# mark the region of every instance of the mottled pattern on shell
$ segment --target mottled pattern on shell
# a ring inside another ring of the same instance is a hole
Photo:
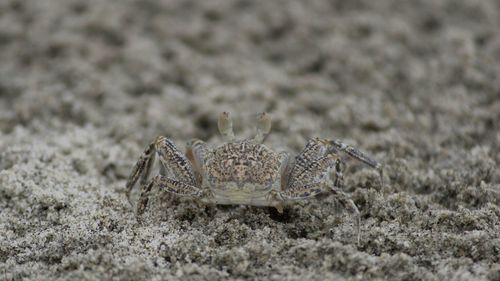
[[[209,153],[206,164],[208,179],[209,183],[213,186],[222,187],[224,183],[232,182],[237,183],[238,186],[242,186],[246,183],[254,184],[264,186],[269,186],[279,178],[280,174],[280,158],[278,154],[265,146],[246,140],[232,143],[227,143],[215,149]]]

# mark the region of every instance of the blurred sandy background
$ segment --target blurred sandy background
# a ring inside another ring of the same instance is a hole
[[[319,280],[500,280],[500,169],[500,1],[421,0],[417,1],[322,1],[176,1],[138,0],[134,1],[0,0],[0,280],[220,280],[224,279]],[[202,138],[214,146],[221,141],[216,128],[217,113],[224,110],[232,112],[238,137],[252,136],[257,112],[268,111],[273,117],[273,131],[266,143],[271,147],[297,153],[312,136],[341,139],[370,153],[385,164],[385,186],[380,188],[376,172],[352,160],[347,164],[346,189],[362,213],[362,244],[356,245],[352,218],[327,195],[291,206],[280,216],[273,209],[241,206],[204,206],[160,192],[153,197],[142,224],[137,223],[124,194],[126,177],[145,146],[157,135],[169,136],[181,149],[191,137]]]

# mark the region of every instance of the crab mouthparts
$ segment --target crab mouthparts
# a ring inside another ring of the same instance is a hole
[[[215,199],[218,204],[241,204],[259,206],[269,206],[269,196],[270,190],[269,188],[247,183],[239,184],[232,182],[224,185],[224,188],[221,189],[217,188],[212,190]]]

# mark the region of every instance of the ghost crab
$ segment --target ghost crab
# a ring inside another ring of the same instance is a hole
[[[188,142],[185,154],[181,153],[169,138],[160,136],[148,145],[133,168],[126,184],[127,196],[130,202],[130,192],[140,177],[141,192],[137,207],[137,215],[142,214],[147,206],[149,194],[154,187],[181,196],[191,197],[204,203],[219,204],[240,204],[258,206],[274,206],[281,214],[284,205],[290,202],[311,198],[321,193],[330,192],[351,213],[357,216],[356,226],[359,240],[360,215],[358,209],[352,200],[341,190],[343,186],[343,172],[344,163],[338,153],[343,152],[379,171],[382,185],[382,165],[357,149],[336,140],[314,138],[308,141],[305,147],[292,161],[287,152],[276,152],[262,144],[271,129],[271,121],[269,115],[265,113],[259,114],[257,120],[257,135],[251,139],[235,140],[230,113],[222,112],[218,119],[218,128],[226,142],[214,148],[209,147],[205,142],[196,139]],[[158,156],[161,164],[159,174],[148,180],[155,156]]]

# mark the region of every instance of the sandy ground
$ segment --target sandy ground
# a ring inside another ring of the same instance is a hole
[[[224,279],[319,280],[500,280],[500,206],[500,28],[500,5],[498,1],[423,0],[419,1],[155,1],[80,1],[0,0],[0,280],[220,280]],[[362,238],[357,246],[352,218],[328,195],[287,207],[282,216],[273,209],[241,206],[201,206],[165,193],[155,193],[141,223],[137,223],[133,209],[126,200],[124,187],[129,171],[148,142],[158,135],[166,135],[181,148],[194,136],[215,145],[221,142],[216,125],[217,114],[224,110],[232,112],[238,137],[252,136],[256,113],[267,110],[273,117],[273,132],[265,144],[276,149],[297,153],[311,136],[337,138],[363,149],[385,164],[385,184],[381,188],[375,171],[354,161],[348,161],[345,189],[362,212]]]

